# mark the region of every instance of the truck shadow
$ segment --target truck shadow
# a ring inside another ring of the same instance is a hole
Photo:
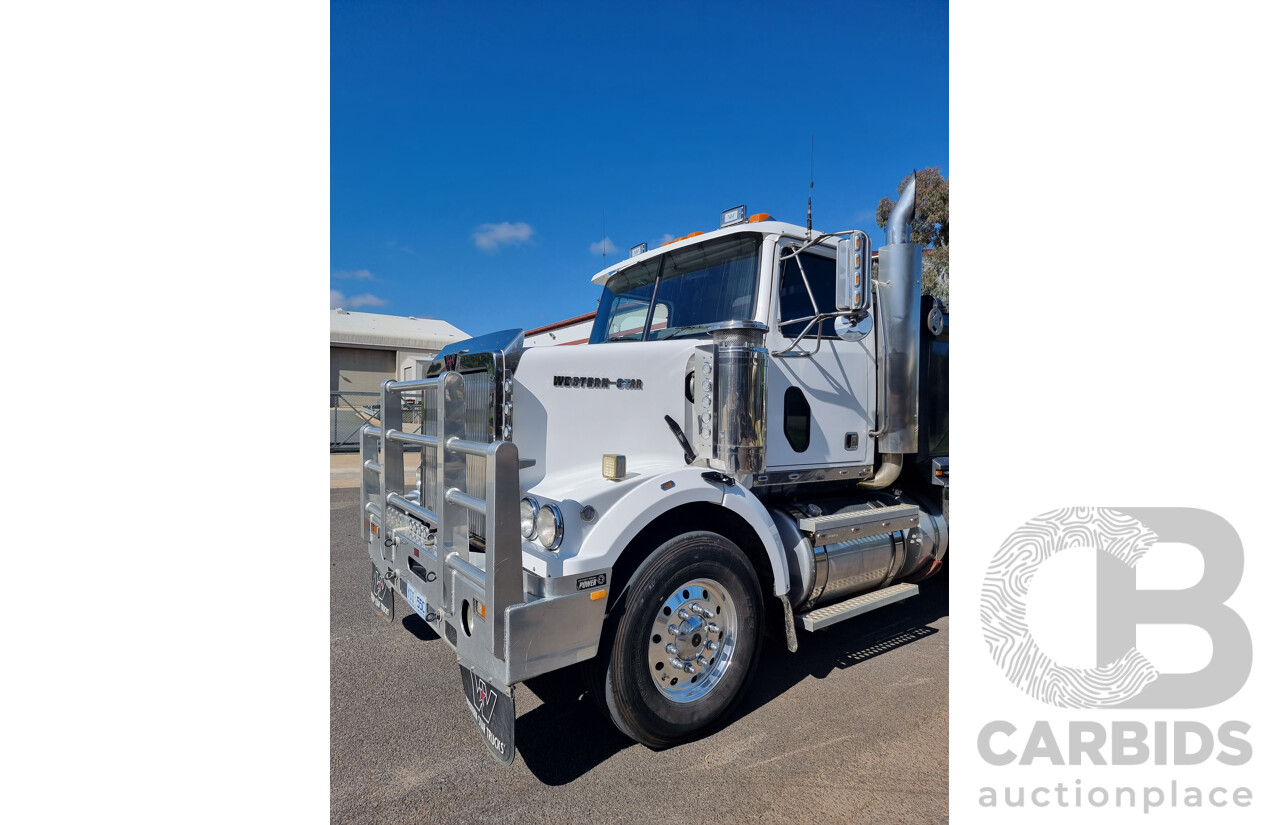
[[[949,590],[945,566],[938,576],[920,585],[920,595],[817,632],[798,631],[798,651],[790,654],[782,640],[766,639],[760,663],[753,680],[729,724],[747,716],[809,677],[824,679],[834,670],[852,667],[939,633],[932,624],[949,615]]]
[[[402,627],[409,632],[415,637],[421,641],[432,641],[440,639],[439,635],[421,617],[414,613],[411,613],[401,619]]]
[[[836,669],[849,668],[940,632],[932,624],[949,614],[949,590],[946,567],[935,578],[922,584],[920,595],[815,634],[799,630],[799,651],[791,654],[778,639],[766,639],[756,673],[738,708],[714,731],[737,723],[808,678],[824,678]],[[621,733],[597,707],[586,690],[578,668],[566,668],[526,682],[524,686],[542,701],[541,705],[516,718],[518,751],[534,777],[548,786],[570,784],[625,748],[642,747]]]
[[[638,744],[618,730],[587,693],[582,675],[577,667],[568,667],[525,682],[524,686],[544,701],[541,705],[516,719],[516,740],[519,753],[534,776],[546,785],[563,785],[574,781],[622,750]]]

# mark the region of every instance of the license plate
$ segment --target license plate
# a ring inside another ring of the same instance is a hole
[[[428,621],[429,606],[424,597],[413,586],[406,582],[406,599],[411,607],[424,621]]]

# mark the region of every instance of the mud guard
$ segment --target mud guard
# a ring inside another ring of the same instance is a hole
[[[372,563],[371,594],[371,605],[375,613],[386,621],[391,622],[394,618],[394,597],[391,582],[380,572],[376,563]]]
[[[460,663],[464,698],[483,739],[491,754],[496,760],[505,765],[511,765],[514,759],[515,707],[513,696],[506,694],[481,677],[465,665]]]

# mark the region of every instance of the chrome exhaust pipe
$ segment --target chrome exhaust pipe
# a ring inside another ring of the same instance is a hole
[[[904,244],[909,242],[909,235],[910,225],[914,218],[916,203],[916,175],[914,170],[899,199],[891,211],[887,222],[887,245]]]
[[[922,276],[922,245],[909,242],[910,226],[916,212],[916,177],[914,171],[887,221],[887,245],[880,249],[875,294],[877,319],[878,427],[874,432],[882,464],[873,478],[860,484],[864,488],[878,489],[889,486],[899,475],[903,462],[903,454],[918,452],[920,303]]]

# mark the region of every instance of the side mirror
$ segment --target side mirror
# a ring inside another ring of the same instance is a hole
[[[847,312],[864,311],[870,309],[870,280],[871,252],[869,236],[861,231],[855,231],[848,237],[837,241],[836,267],[836,286],[835,307],[838,312]]]

